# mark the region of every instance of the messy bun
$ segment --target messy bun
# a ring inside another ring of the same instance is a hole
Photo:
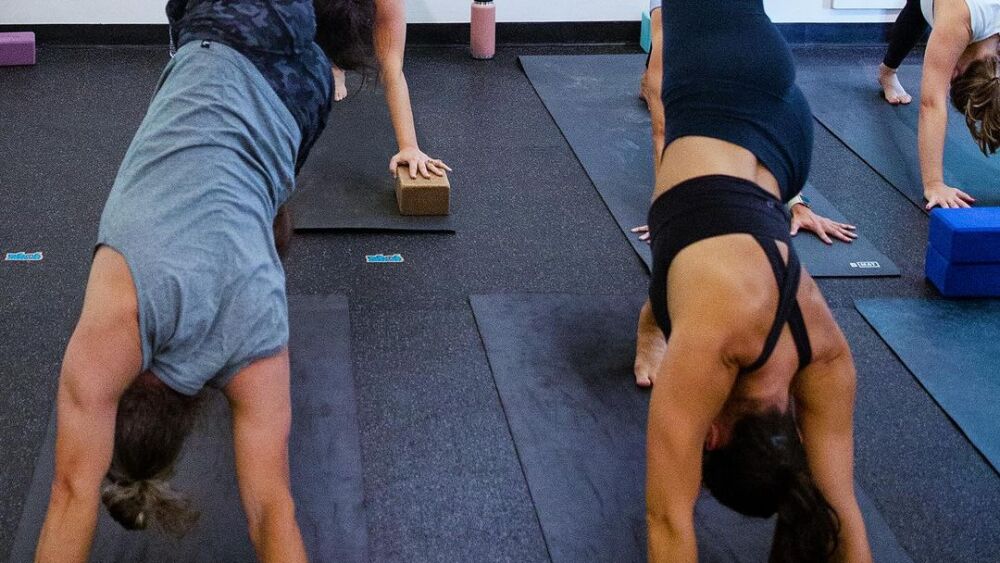
[[[703,465],[703,479],[705,486],[720,503],[747,516],[767,518],[777,514],[777,523],[769,563],[827,562],[836,550],[839,533],[839,521],[836,514],[813,481],[794,419],[790,414],[772,412],[744,416],[735,424],[730,441],[724,448],[706,452]]]
[[[951,90],[951,99],[955,108],[964,114],[969,131],[984,154],[989,155],[996,153],[1000,146],[1000,74],[998,74],[998,65],[1000,61],[996,56],[990,58],[973,61],[966,70],[952,81]]]
[[[177,537],[183,536],[197,522],[198,514],[184,497],[167,484],[186,437],[192,431],[201,400],[199,396],[186,396],[172,390],[150,374],[143,374],[127,389],[120,400],[116,419],[114,451],[111,465],[101,489],[101,498],[110,515],[127,530],[144,530],[155,524],[166,532]]]
[[[183,537],[197,522],[200,513],[191,509],[190,502],[179,493],[171,488],[167,482],[158,479],[134,482],[112,480],[110,476],[103,485],[101,491],[102,500],[110,515],[127,530],[146,530],[153,521],[167,533],[175,537]]]

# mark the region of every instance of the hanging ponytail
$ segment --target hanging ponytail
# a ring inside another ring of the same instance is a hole
[[[769,563],[822,563],[828,561],[836,551],[840,525],[836,514],[813,481],[793,416],[774,410],[766,413],[745,416],[735,424],[729,444],[720,449],[706,452],[703,464],[703,480],[706,487],[720,503],[747,516],[767,518],[777,514],[777,523]]]
[[[177,491],[171,488],[165,480],[151,479],[131,482],[120,476],[109,475],[101,489],[101,498],[111,517],[127,530],[144,530],[154,523],[171,536],[181,538],[195,525],[199,517],[199,513],[192,509],[190,501]]]
[[[185,439],[194,427],[201,402],[201,396],[185,396],[171,389],[148,373],[140,376],[125,392],[119,402],[116,419],[114,449],[112,462],[101,488],[101,498],[110,515],[127,530],[145,530],[154,524],[172,536],[180,537],[187,533],[198,519],[198,513],[192,509],[189,501],[168,484]]]
[[[839,530],[839,521],[835,512],[814,483],[807,469],[799,469],[789,477],[788,489],[783,500],[779,503],[777,513],[777,523],[769,563],[796,563],[808,561],[822,562],[830,560],[836,549]]]

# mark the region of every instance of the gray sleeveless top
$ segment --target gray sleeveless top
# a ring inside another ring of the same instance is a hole
[[[192,42],[182,47],[166,68],[153,101],[123,161],[101,218],[98,243],[120,251],[129,265],[138,295],[143,370],[150,370],[172,389],[191,396],[208,384],[221,387],[250,362],[273,355],[287,346],[288,328],[284,272],[274,246],[272,223],[278,207],[290,196],[301,132],[293,116],[253,64],[238,52],[220,43]]]

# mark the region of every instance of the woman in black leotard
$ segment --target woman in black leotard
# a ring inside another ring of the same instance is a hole
[[[771,561],[871,561],[866,532],[853,489],[853,411],[855,373],[849,348],[813,280],[800,265],[790,244],[788,219],[781,205],[801,190],[808,174],[812,144],[812,119],[806,101],[794,84],[794,69],[788,47],[763,11],[762,0],[672,0],[663,6],[666,144],[649,218],[654,259],[649,301],[643,308],[639,327],[638,383],[655,384],[651,402],[648,437],[647,512],[651,561],[685,562],[697,560],[693,512],[702,482],[721,503],[745,514],[763,517],[779,515]]]

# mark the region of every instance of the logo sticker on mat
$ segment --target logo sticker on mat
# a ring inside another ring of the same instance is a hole
[[[876,261],[864,261],[860,262],[854,262],[850,263],[851,268],[864,269],[880,269],[881,267],[880,263]]]
[[[29,253],[23,252],[10,252],[5,254],[5,261],[27,262],[42,261],[43,259],[43,251]]]
[[[401,254],[388,255],[382,254],[378,254],[374,255],[366,255],[366,263],[401,263],[406,262]]]

